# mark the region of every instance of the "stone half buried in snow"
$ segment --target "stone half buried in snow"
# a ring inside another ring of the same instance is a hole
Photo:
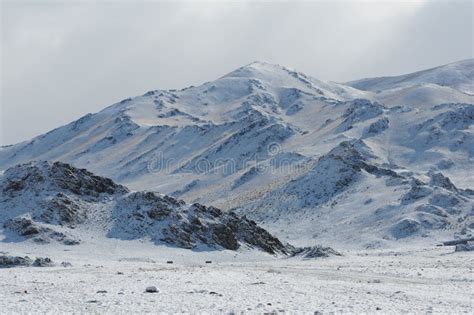
[[[146,286],[145,292],[148,293],[157,293],[160,291],[154,286],[148,286],[147,288]]]
[[[28,266],[39,267],[49,267],[54,266],[53,262],[50,258],[46,257],[37,257],[34,261],[27,256],[23,257],[19,256],[14,256],[0,255],[0,268],[24,267],[30,267]]]
[[[474,251],[474,242],[465,242],[467,243],[457,244],[455,248],[455,252],[467,252]]]
[[[25,267],[30,266],[32,263],[32,259],[26,256],[24,257],[16,256],[11,256],[1,255],[0,258],[0,268],[8,268],[21,266]]]
[[[37,257],[34,261],[32,265],[36,267],[47,267],[54,266],[54,264],[52,260],[50,258],[46,257]]]

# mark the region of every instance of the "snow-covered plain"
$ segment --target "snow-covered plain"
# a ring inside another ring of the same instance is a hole
[[[324,313],[418,313],[453,314],[472,313],[474,294],[471,253],[454,253],[452,248],[434,246],[391,250],[349,251],[343,252],[344,256],[306,261],[294,258],[278,258],[252,251],[194,252],[182,249],[175,249],[144,243],[107,240],[91,245],[81,245],[68,249],[62,247],[24,246],[17,244],[2,244],[2,250],[21,255],[42,256],[46,253],[56,262],[69,261],[72,267],[20,268],[0,269],[0,308],[4,314],[13,313],[96,313],[106,314],[127,313],[253,313],[258,314],[274,312],[278,314],[299,313],[312,314],[317,311]],[[160,293],[144,293],[147,286],[156,286]],[[213,264],[206,264],[205,260],[211,260]]]

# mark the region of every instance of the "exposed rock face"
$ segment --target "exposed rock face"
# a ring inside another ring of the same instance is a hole
[[[17,192],[27,189],[36,192],[48,188],[52,190],[61,191],[61,190],[72,193],[76,195],[85,196],[91,199],[98,199],[102,193],[110,195],[117,193],[127,193],[127,188],[116,184],[111,179],[96,176],[84,169],[77,169],[68,164],[59,162],[50,163],[48,162],[31,162],[31,163],[19,165],[6,170],[3,178],[2,189],[3,193],[13,195]]]
[[[428,175],[430,176],[430,183],[431,185],[443,188],[449,190],[453,192],[457,192],[459,191],[456,186],[452,183],[450,179],[439,172],[438,173],[432,172],[431,171]]]
[[[288,254],[293,248],[290,246],[282,244],[281,241],[256,224],[255,222],[244,217],[240,217],[232,212],[226,216],[225,221],[235,235],[236,239],[240,240],[248,245],[259,248],[269,253],[279,253]]]
[[[121,196],[129,191],[124,187],[116,184],[111,180],[97,176],[83,169],[78,169],[62,162],[31,162],[26,164],[16,166],[9,169],[0,177],[0,203],[3,209],[9,209],[0,213],[0,223],[6,229],[21,237],[32,240],[38,243],[47,243],[55,241],[68,245],[74,245],[79,243],[79,239],[71,235],[64,227],[72,228],[87,221],[90,212],[99,205],[104,205],[116,196]]]
[[[4,193],[0,204],[10,211],[0,213],[0,221],[5,229],[24,239],[31,239],[38,243],[60,242],[66,245],[73,245],[80,242],[74,235],[74,230],[90,225],[101,226],[108,237],[124,239],[135,239],[148,238],[158,244],[166,244],[183,248],[205,250],[217,250],[221,249],[236,250],[242,246],[256,248],[271,254],[289,254],[294,247],[282,243],[253,221],[230,212],[225,213],[214,207],[207,207],[198,203],[190,205],[178,199],[149,192],[130,192],[125,187],[115,184],[112,180],[96,176],[86,170],[78,169],[63,163],[34,162],[9,168],[0,179],[0,188]],[[38,261],[42,266],[49,261]]]
[[[136,192],[118,201],[114,210],[115,223],[108,236],[129,239],[141,238],[147,236],[157,243],[164,243],[180,247],[192,249],[206,248],[217,249],[222,248],[236,251],[242,244],[260,249],[272,254],[277,253],[287,254],[289,247],[283,244],[276,238],[260,227],[254,222],[231,212],[225,213],[214,207],[207,207],[200,204],[187,205],[182,201],[166,196],[162,196],[149,192]]]
[[[111,180],[97,176],[83,169],[77,169],[65,163],[57,162],[52,163],[46,162],[29,162],[31,163],[16,166],[8,169],[0,179],[0,190],[2,194],[0,201],[4,203],[5,207],[11,209],[8,213],[3,214],[13,219],[15,214],[29,213],[33,220],[51,224],[72,226],[83,223],[88,218],[88,212],[94,204],[106,202],[115,195],[123,195],[129,191],[124,187],[116,184]]]

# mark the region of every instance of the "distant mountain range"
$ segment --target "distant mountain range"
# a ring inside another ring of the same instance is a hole
[[[285,67],[261,62],[253,62],[214,81],[180,90],[154,90],[137,97],[127,99],[25,142],[0,148],[0,170],[35,160],[62,161],[112,179],[134,190],[158,192],[193,203],[197,202],[226,210],[231,209],[256,221],[276,236],[299,245],[311,245],[318,242],[348,246],[383,247],[395,242],[435,240],[442,237],[471,236],[474,229],[473,157],[474,153],[474,60],[470,59],[402,76],[365,79],[346,83],[324,82]],[[7,207],[5,190],[0,205]],[[129,199],[125,208],[138,206]],[[30,209],[39,201],[33,197],[30,201]]]

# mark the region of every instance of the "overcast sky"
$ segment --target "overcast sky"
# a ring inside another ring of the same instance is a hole
[[[260,60],[287,66],[321,79],[343,82],[364,77],[401,74],[473,57],[473,10],[471,1],[391,1],[346,1],[286,2],[150,2],[78,2],[66,4],[57,1],[47,3],[1,2],[1,109],[0,144],[5,145],[25,140],[76,119],[89,112],[95,112],[126,97],[138,95],[152,89],[179,88],[215,79],[236,68],[255,60]]]

